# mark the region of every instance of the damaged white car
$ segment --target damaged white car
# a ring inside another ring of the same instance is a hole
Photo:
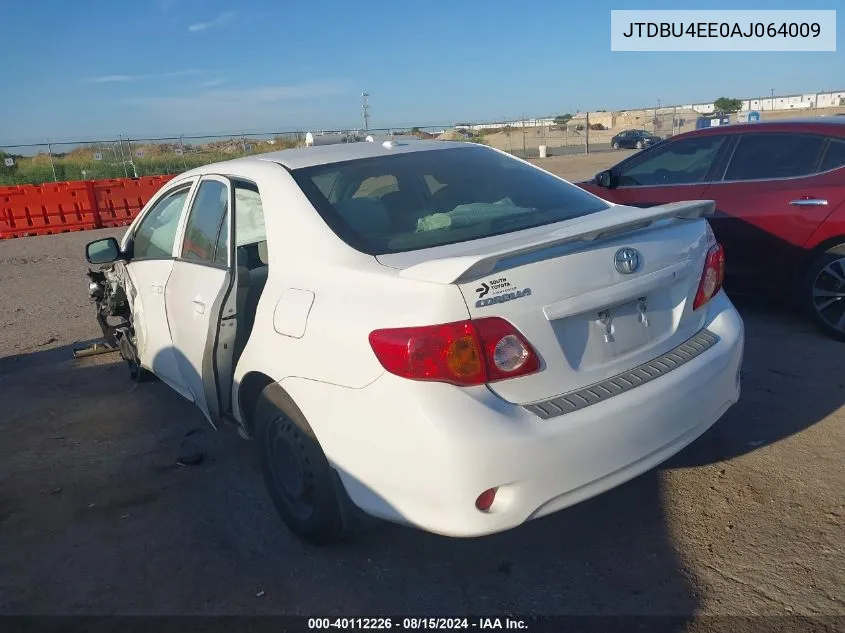
[[[467,537],[502,531],[566,507],[621,484],[671,457],[709,428],[739,397],[744,324],[721,288],[725,262],[707,222],[713,202],[682,202],[645,209],[613,205],[528,163],[487,147],[464,143],[404,141],[350,143],[290,150],[205,166],[174,178],[149,202],[121,240],[103,239],[87,244],[87,261],[106,266],[89,274],[104,334],[120,348],[135,380],[153,374],[195,403],[213,426],[229,421],[256,443],[269,492],[285,524],[306,541],[325,544],[342,536],[356,510],[444,535]]]

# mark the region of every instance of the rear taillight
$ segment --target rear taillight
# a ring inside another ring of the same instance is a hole
[[[413,380],[445,382],[463,386],[477,385],[533,373],[539,369],[539,360],[535,351],[520,333],[508,321],[495,317],[437,325],[377,330],[369,335],[370,344],[379,361],[386,370],[396,375]]]
[[[705,262],[704,268],[693,305],[694,310],[704,305],[714,296],[718,293],[722,286],[725,273],[725,257],[723,247],[719,244],[714,244],[708,251]]]

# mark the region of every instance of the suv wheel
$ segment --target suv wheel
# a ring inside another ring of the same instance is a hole
[[[802,293],[805,305],[818,326],[828,335],[845,342],[845,243],[823,253],[811,263],[806,274]]]
[[[272,384],[261,393],[255,408],[254,425],[261,466],[265,482],[275,507],[286,526],[304,541],[316,545],[330,544],[344,540],[346,533],[341,505],[343,491],[340,482],[336,480],[333,471],[308,422],[290,398],[279,392]]]

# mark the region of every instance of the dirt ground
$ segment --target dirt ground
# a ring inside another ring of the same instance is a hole
[[[595,499],[501,535],[456,541],[382,523],[361,532],[356,542],[336,549],[311,549],[292,538],[275,514],[259,476],[253,446],[228,428],[215,433],[191,406],[161,383],[133,385],[115,356],[73,361],[72,343],[97,338],[98,330],[86,296],[82,245],[114,230],[0,241],[0,595],[0,614],[328,614],[368,616],[391,613],[434,615],[477,613],[561,614],[845,615],[845,346],[820,336],[807,321],[777,306],[737,300],[748,331],[741,400],[713,429],[666,465]],[[537,163],[573,179],[585,178],[621,158],[622,152],[555,158]],[[199,466],[177,467],[177,456],[198,450],[206,454]]]

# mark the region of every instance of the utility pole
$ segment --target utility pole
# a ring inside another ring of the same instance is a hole
[[[370,95],[366,92],[362,92],[362,109],[363,113],[364,129],[366,133],[369,128],[369,104],[368,100]]]

